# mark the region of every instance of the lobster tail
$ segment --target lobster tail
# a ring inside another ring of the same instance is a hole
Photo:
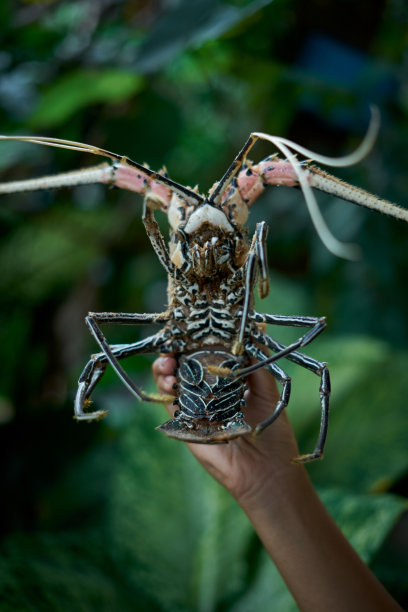
[[[177,375],[178,385],[178,396],[176,400],[178,407],[174,418],[157,428],[170,437],[194,443],[222,443],[251,432],[251,428],[244,419],[241,409],[245,402],[243,398],[246,387],[240,380],[230,380],[214,375],[207,366],[225,367],[233,370],[242,366],[242,359],[234,356],[224,351],[212,350],[201,350],[189,355],[180,356]]]

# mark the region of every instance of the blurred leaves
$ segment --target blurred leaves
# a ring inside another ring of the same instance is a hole
[[[363,495],[353,494],[345,489],[332,489],[328,487],[320,493],[322,500],[352,545],[366,563],[370,563],[378,552],[385,538],[403,512],[408,510],[407,501],[392,495]]]
[[[35,536],[20,534],[9,536],[4,540],[0,562],[0,589],[8,594],[6,610],[28,605],[35,590],[44,610],[77,608],[82,600],[83,609],[111,610],[114,605],[125,611],[137,609],[176,611],[227,609],[236,612],[251,609],[267,609],[271,601],[281,610],[296,611],[296,606],[241,510],[225,491],[206,474],[184,446],[155,432],[153,427],[164,418],[163,408],[135,406],[134,416],[117,439],[102,438],[93,450],[76,458],[57,485],[41,498],[42,528]],[[321,493],[323,501],[360,555],[368,562],[372,560],[390,529],[406,507],[406,502],[393,495],[364,495],[326,486]],[[24,557],[31,560],[21,581],[21,561]],[[68,506],[61,500],[69,500]]]
[[[192,3],[188,0],[181,0],[173,11],[167,13],[157,21],[140,48],[136,61],[136,67],[143,72],[151,72],[162,68],[172,60],[178,53],[191,47],[199,47],[206,42],[220,37],[228,31],[273,1],[274,0],[253,0],[239,6],[217,0],[196,0]]]
[[[40,104],[28,121],[31,128],[48,128],[62,123],[70,119],[70,117],[82,109],[98,103],[118,103],[126,101],[135,95],[143,87],[143,80],[132,72],[111,69],[102,71],[90,70],[77,70],[67,74],[62,78],[54,82],[43,94]],[[88,86],[92,82],[92,87]]]

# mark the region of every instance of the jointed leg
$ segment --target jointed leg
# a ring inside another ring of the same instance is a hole
[[[105,353],[99,353],[92,356],[86,365],[78,381],[78,386],[74,406],[75,418],[78,420],[98,420],[106,416],[107,411],[84,412],[84,408],[90,404],[90,398],[93,391],[99,381],[105,373],[108,362]],[[114,345],[110,348],[118,360],[139,352],[138,342],[127,345]]]
[[[324,317],[319,319],[315,319],[315,323],[310,331],[309,331],[293,343],[286,347],[282,345],[283,348],[276,354],[268,358],[264,364],[255,364],[242,369],[235,373],[236,378],[248,375],[267,364],[272,363],[283,357],[287,357],[296,350],[308,344],[326,328],[326,321]]]
[[[234,343],[233,354],[237,355],[242,354],[244,346],[244,335],[249,313],[250,300],[252,296],[257,277],[258,267],[259,265],[260,279],[258,287],[261,299],[265,297],[269,294],[269,278],[266,254],[266,239],[268,231],[268,227],[265,221],[257,224],[256,229],[246,263],[245,292],[244,302],[242,311],[240,328],[237,341]]]
[[[276,405],[274,411],[270,417],[257,425],[252,436],[258,436],[267,427],[275,421],[287,405],[289,401],[291,388],[291,378],[275,363],[267,364],[268,356],[259,348],[251,342],[248,342],[245,346],[246,352],[259,360],[261,366],[264,366],[278,381],[282,385],[282,389],[279,401]]]
[[[162,349],[162,345],[168,338],[167,333],[163,331],[135,343],[110,346],[106,340],[97,323],[114,322],[124,324],[160,323],[167,319],[164,314],[110,313],[89,313],[86,321],[93,335],[102,349],[103,352],[93,356],[84,369],[79,380],[78,389],[75,402],[75,417],[79,420],[93,420],[101,418],[107,414],[103,411],[98,411],[91,413],[85,413],[84,408],[89,402],[91,393],[105,372],[107,363],[111,364],[122,381],[138,399],[146,401],[163,401],[157,395],[145,394],[134,384],[120,365],[118,360],[140,353],[155,353]],[[169,396],[164,400],[169,402]]]
[[[260,276],[258,284],[258,292],[261,299],[265,298],[269,293],[269,274],[266,251],[266,241],[269,228],[265,222],[257,223],[256,230],[256,247]]]
[[[308,356],[298,351],[295,350],[290,353],[285,355],[285,358],[301,366],[306,368],[320,376],[322,371],[326,364]],[[257,342],[265,346],[274,352],[281,354],[282,351],[286,351],[287,346],[277,341],[267,334],[258,329],[259,330],[251,332],[251,337]]]
[[[324,448],[328,430],[329,410],[329,400],[331,388],[330,385],[330,377],[328,368],[325,366],[321,373],[321,382],[319,390],[320,391],[321,411],[321,418],[319,436],[314,451],[309,454],[301,455],[293,460],[294,462],[303,463],[318,459],[323,456]]]
[[[126,345],[120,345],[108,346],[107,352],[110,354],[106,355],[106,350],[93,356],[86,365],[78,381],[78,388],[75,401],[75,418],[78,420],[97,420],[106,416],[106,411],[84,412],[84,408],[90,403],[90,397],[95,387],[105,372],[108,363],[112,363],[112,358],[118,366],[114,368],[120,379],[138,399],[152,402],[173,401],[173,397],[154,394],[146,394],[137,386],[133,382],[119,364],[118,360],[137,354],[158,352],[162,349],[160,340],[165,341],[165,337],[161,338],[160,333],[137,342]]]
[[[107,360],[116,372],[121,380],[138,399],[146,401],[157,401],[157,397],[150,396],[142,392],[130,379],[119,363],[117,357],[113,352],[110,346],[92,314],[87,316],[86,322],[92,334],[105,355]],[[161,331],[147,339],[140,341],[140,346],[137,352],[158,352],[161,348],[164,342],[169,339],[168,331]]]
[[[111,323],[127,325],[159,324],[167,322],[170,319],[166,312],[160,313],[123,313],[103,312],[99,313],[91,312],[87,314],[97,323]]]
[[[322,457],[327,434],[329,414],[330,382],[330,376],[326,363],[318,361],[297,351],[294,351],[289,354],[285,354],[287,359],[310,370],[320,377],[321,380],[319,390],[320,394],[321,414],[321,419],[319,435],[314,451],[312,453],[295,458],[294,461],[299,462],[307,462]],[[276,357],[280,354],[285,351],[286,347],[276,341],[266,334],[260,332],[252,335],[255,340],[277,353]]]
[[[166,271],[168,275],[173,276],[175,271],[175,267],[171,259],[166,245],[154,216],[152,208],[148,204],[148,198],[145,198],[143,208],[142,220],[148,236],[156,255]]]
[[[253,312],[250,313],[250,318],[257,323],[263,323],[283,326],[296,327],[314,327],[318,323],[325,319],[324,317],[316,317],[292,315],[281,315]]]

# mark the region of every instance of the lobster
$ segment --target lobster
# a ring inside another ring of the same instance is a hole
[[[123,383],[137,399],[148,402],[176,403],[177,407],[174,417],[157,428],[169,437],[195,443],[222,443],[250,433],[255,437],[277,419],[290,401],[291,379],[277,362],[285,358],[315,373],[320,379],[320,429],[314,451],[296,458],[300,463],[322,458],[328,429],[330,380],[327,364],[298,351],[315,339],[326,327],[325,317],[297,316],[255,312],[253,295],[256,284],[261,298],[268,296],[269,284],[266,244],[268,228],[265,222],[258,223],[251,241],[245,226],[250,207],[268,185],[300,186],[317,232],[328,249],[338,256],[352,258],[356,256],[356,246],[341,244],[329,231],[318,208],[312,187],[408,222],[408,211],[339,180],[311,164],[311,160],[330,166],[348,166],[361,160],[373,146],[379,127],[378,111],[374,110],[365,138],[355,152],[339,159],[318,155],[286,139],[256,132],[252,133],[219,182],[215,183],[206,196],[169,178],[165,169],[157,172],[132,160],[97,147],[60,139],[30,136],[1,136],[0,140],[16,140],[76,150],[109,158],[113,162],[47,177],[0,184],[0,194],[90,183],[104,183],[144,195],[142,221],[153,248],[168,276],[168,307],[163,312],[154,314],[89,312],[85,320],[100,349],[87,363],[79,379],[75,403],[75,418],[79,421],[97,420],[107,415],[107,410],[90,411],[91,393],[110,364]],[[127,357],[143,353],[171,353],[177,358],[176,384],[177,397],[145,392],[129,377],[120,362]],[[270,416],[252,430],[244,417],[246,377],[258,368],[266,368],[281,385],[280,397]],[[100,327],[107,323],[130,325],[154,324],[161,327],[155,334],[133,343],[110,345]],[[296,341],[286,347],[266,333],[266,325],[299,327],[308,330]],[[248,159],[247,154],[258,140],[270,141],[283,155],[283,159],[275,154],[255,164]],[[170,228],[170,241],[167,247],[154,216],[155,209],[166,212]],[[294,151],[308,159],[299,163]]]

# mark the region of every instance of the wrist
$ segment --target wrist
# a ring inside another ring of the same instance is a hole
[[[308,475],[304,466],[300,464],[288,463],[279,467],[277,466],[267,472],[262,479],[258,477],[250,485],[233,495],[252,522],[258,518],[266,515],[278,518],[284,517],[287,510],[304,506],[315,494]]]

